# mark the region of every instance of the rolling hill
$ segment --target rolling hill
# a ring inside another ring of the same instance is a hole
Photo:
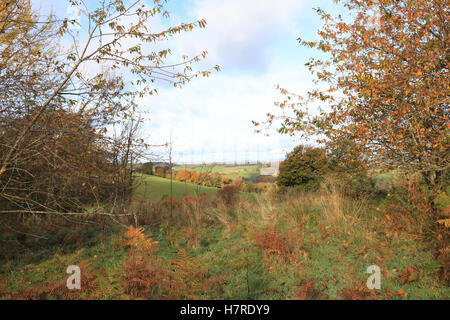
[[[140,199],[150,201],[156,201],[165,195],[170,195],[170,179],[162,178],[160,177],[142,174],[143,175],[137,175],[135,181],[136,185],[133,197],[135,199]],[[174,180],[172,181],[173,193],[173,198],[178,199],[178,200],[186,196],[196,195],[197,192],[209,194],[215,194],[219,188],[200,186],[190,183],[186,183]]]

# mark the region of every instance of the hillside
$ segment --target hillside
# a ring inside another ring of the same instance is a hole
[[[249,165],[245,166],[244,165],[240,166],[185,166],[187,167],[182,166],[176,167],[175,170],[185,170],[194,171],[198,173],[208,171],[212,173],[217,173],[222,176],[227,177],[231,179],[243,178],[248,179],[256,178],[259,174],[259,165]]]
[[[170,179],[168,179],[144,174],[137,176],[135,181],[136,187],[133,196],[134,199],[138,199],[150,201],[155,201],[166,195],[170,195]],[[178,200],[186,196],[192,196],[198,193],[215,194],[218,189],[213,187],[198,186],[191,183],[186,183],[174,180],[172,181],[173,193],[173,198]]]

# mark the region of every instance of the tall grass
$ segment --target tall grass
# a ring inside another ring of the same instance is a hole
[[[387,197],[381,202],[346,197],[340,193],[339,186],[329,181],[319,192],[309,193],[291,191],[280,195],[271,190],[250,196],[230,189],[235,195],[213,195],[191,196],[180,199],[164,198],[157,202],[134,200],[127,211],[131,214],[104,221],[86,217],[85,223],[101,223],[103,230],[110,224],[145,226],[145,229],[130,228],[125,238],[140,239],[141,245],[130,251],[133,246],[125,248],[118,228],[92,240],[79,228],[57,236],[53,242],[76,242],[69,252],[61,251],[61,256],[54,257],[47,253],[27,260],[26,264],[8,262],[1,266],[0,283],[5,283],[4,288],[0,288],[0,296],[15,297],[51,297],[54,291],[64,298],[116,298],[263,299],[324,299],[331,298],[362,299],[449,298],[448,230],[441,226],[433,224],[424,195],[414,184],[407,185],[404,191]],[[84,264],[89,265],[88,274],[92,282],[81,295],[71,296],[65,293],[63,284],[60,280],[56,289],[49,285],[59,276],[64,266],[81,257]],[[365,286],[367,266],[377,264],[382,269],[382,291],[370,291]],[[52,271],[42,274],[35,270],[52,267]],[[57,230],[47,221],[46,225],[52,233]],[[44,240],[34,239],[36,243]]]

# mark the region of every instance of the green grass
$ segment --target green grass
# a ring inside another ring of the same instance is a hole
[[[74,228],[63,228],[55,235],[51,233],[43,233],[48,239],[38,241],[32,238],[17,249],[22,251],[24,246],[29,247],[21,255],[0,264],[0,299],[6,299],[10,298],[8,294],[1,294],[7,285],[9,291],[23,294],[22,299],[29,299],[28,292],[32,295],[33,299],[46,299],[50,300],[71,298],[71,292],[66,289],[65,285],[68,275],[65,270],[71,265],[78,265],[81,269],[82,277],[86,277],[90,273],[86,282],[90,282],[91,276],[95,276],[100,291],[93,296],[91,291],[75,297],[79,299],[109,299],[118,298],[119,291],[112,290],[120,284],[117,276],[123,269],[123,262],[127,255],[126,250],[117,250],[117,244],[120,240],[122,232],[118,227],[103,229],[99,227],[76,227]],[[73,234],[83,240],[77,244]],[[3,279],[2,275],[7,275],[7,279]],[[62,297],[61,292],[68,293]],[[55,289],[45,290],[50,287]]]
[[[372,264],[380,264],[383,271],[382,280],[382,290],[375,291],[379,298],[400,299],[433,299],[449,297],[449,288],[437,278],[436,271],[440,266],[421,242],[414,240],[399,240],[381,248],[372,247],[368,241],[358,235],[345,236],[340,234],[322,240],[324,232],[313,217],[306,221],[305,230],[299,234],[305,241],[301,251],[305,252],[305,257],[298,259],[300,265],[285,260],[277,254],[268,254],[256,245],[251,235],[255,230],[243,225],[234,230],[227,230],[217,225],[199,233],[199,246],[190,247],[186,235],[170,227],[147,228],[146,233],[151,233],[154,240],[158,241],[159,251],[157,255],[168,265],[181,249],[187,250],[190,260],[199,262],[198,269],[206,270],[209,277],[223,277],[227,280],[219,286],[203,293],[196,299],[295,299],[295,293],[305,280],[313,281],[317,294],[308,298],[323,299],[342,299],[341,290],[350,287],[358,289],[360,284],[364,284],[368,276],[365,269]],[[0,299],[15,297],[27,298],[29,294],[42,299],[130,299],[123,291],[121,276],[123,272],[124,262],[127,258],[127,250],[120,241],[121,233],[116,230],[89,246],[40,255],[32,264],[9,262],[0,266],[0,283],[9,288],[2,294],[0,286]],[[73,295],[65,289],[65,281],[68,276],[65,271],[68,265],[80,265],[85,275],[95,284],[92,290],[83,291],[80,295]],[[399,283],[399,275],[403,269],[411,265],[417,267],[419,273],[416,280],[406,283]],[[284,236],[289,228],[281,224],[277,227]],[[406,298],[395,293],[400,289],[407,293]],[[292,214],[309,215],[314,213],[295,212]],[[34,256],[45,248],[35,248]],[[58,290],[52,291],[52,284],[58,284]],[[393,296],[387,295],[386,290],[393,292]],[[377,258],[383,258],[384,262],[377,261]]]
[[[156,201],[166,195],[170,195],[170,179],[163,178],[144,174],[145,175],[136,175],[136,188],[133,195],[134,199],[139,199],[149,201]],[[186,183],[175,180],[172,181],[173,198],[178,200],[186,196],[192,196],[197,194],[197,192],[208,194],[216,194],[219,188],[200,186],[190,183]]]
[[[216,166],[212,167],[204,166],[186,167],[180,166],[174,169],[179,170],[183,170],[185,169],[190,171],[201,172],[209,171],[213,173],[217,173],[225,177],[232,179],[242,178],[249,179],[256,178],[259,174],[259,165],[249,165],[247,166],[230,166],[232,167],[224,166]]]
[[[372,176],[372,180],[374,184],[374,187],[375,191],[388,193],[393,191],[398,180],[398,176],[399,175],[394,172],[386,172],[382,173],[374,173]]]
[[[180,273],[180,279],[197,288],[204,279],[223,279],[218,285],[197,292],[196,299],[296,299],[309,282],[314,287],[305,296],[310,299],[354,299],[368,297],[386,299],[448,299],[450,295],[448,283],[439,279],[439,271],[443,266],[433,254],[433,244],[422,234],[415,233],[396,216],[388,216],[392,212],[377,209],[381,203],[364,202],[336,197],[332,194],[307,194],[278,199],[263,195],[255,195],[232,207],[204,207],[193,224],[188,208],[176,210],[172,221],[181,221],[182,228],[171,225],[169,220],[163,224],[145,228],[160,249],[156,254],[164,270],[172,269],[174,258],[190,266],[188,273]],[[50,231],[33,232],[34,236],[21,240],[9,230],[0,230],[0,241],[9,245],[0,247],[0,299],[11,298],[72,299],[129,299],[123,288],[124,263],[128,259],[127,248],[121,239],[124,229],[118,226],[100,227],[76,225]],[[66,270],[68,265],[81,265],[82,272],[92,286],[77,295],[65,290]],[[368,277],[365,269],[374,264],[381,268],[381,290],[369,292],[364,285]],[[168,179],[144,176],[154,186],[160,184],[167,186]],[[205,274],[203,280],[189,278],[189,273],[194,274],[194,270]],[[414,270],[410,276],[402,277],[408,269]],[[187,253],[184,257],[179,255],[183,250]]]

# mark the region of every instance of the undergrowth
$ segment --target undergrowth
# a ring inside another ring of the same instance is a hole
[[[436,222],[424,191],[416,185],[411,184],[381,200],[347,198],[332,190],[314,193],[258,194],[251,197],[237,197],[230,188],[226,195],[191,197],[152,204],[141,201],[132,205],[135,215],[131,220],[117,219],[119,224],[103,221],[84,221],[87,225],[63,223],[61,219],[56,220],[24,221],[21,230],[11,230],[9,220],[2,224],[0,278],[0,298],[5,299],[450,299],[448,228]],[[68,265],[78,265],[81,270],[81,290],[67,290],[66,283],[68,276],[66,270]],[[368,289],[365,282],[370,275],[365,271],[373,264],[381,268],[381,289]]]

